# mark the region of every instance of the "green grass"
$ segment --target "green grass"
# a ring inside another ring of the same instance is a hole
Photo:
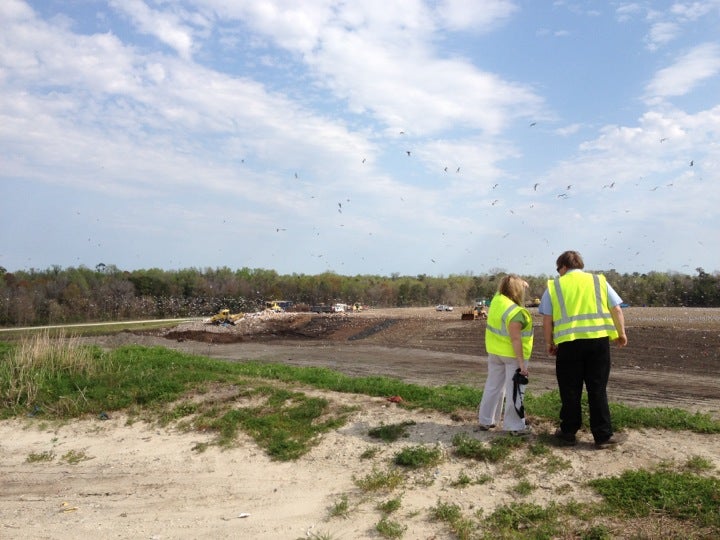
[[[437,465],[442,459],[442,451],[437,447],[430,448],[422,445],[407,447],[396,453],[394,460],[394,464],[411,469],[419,469],[431,467]]]
[[[402,437],[407,437],[408,435],[407,427],[415,425],[415,421],[405,421],[400,423],[387,425],[382,425],[371,429],[367,432],[370,437],[377,438],[385,442],[393,442]]]
[[[54,460],[55,456],[54,452],[50,451],[45,451],[41,452],[29,454],[25,461],[28,463],[50,462]]]
[[[489,443],[484,442],[474,438],[465,433],[460,433],[453,438],[452,443],[454,447],[454,452],[456,456],[492,463],[497,463],[507,458],[513,450],[527,444],[524,438],[508,436],[504,436],[491,439]]]
[[[383,516],[376,526],[376,530],[381,537],[386,538],[394,539],[402,537],[407,528],[398,522],[390,519],[386,516]]]
[[[58,340],[44,332],[12,344],[0,343],[0,418],[29,417],[46,422],[123,411],[131,417],[213,434],[215,440],[197,444],[198,452],[210,444],[233,446],[240,433],[251,436],[274,460],[294,460],[310,450],[327,432],[343,425],[352,411],[325,399],[308,395],[302,390],[307,387],[374,396],[402,395],[402,407],[436,410],[460,418],[476,410],[482,392],[465,386],[422,387],[383,377],[352,378],[325,368],[306,368],[256,362],[229,362],[188,355],[163,348],[125,347],[109,352],[81,345],[73,338]],[[467,517],[452,505],[440,502],[431,512],[435,520],[445,521],[456,538],[548,538],[565,535],[589,539],[606,539],[629,527],[643,526],[647,532],[637,537],[649,538],[667,533],[671,537],[708,537],[720,537],[720,487],[711,460],[691,455],[682,465],[666,464],[653,471],[629,471],[612,478],[599,478],[587,484],[604,498],[602,503],[539,506],[527,502],[498,507],[490,516]],[[557,456],[541,436],[531,441],[513,437],[495,437],[486,443],[462,433],[452,440],[454,458],[508,465],[518,457],[509,454],[525,448],[527,458],[549,475],[569,466],[567,461]],[[612,404],[616,428],[645,428],[720,433],[720,422],[707,415],[674,409],[630,407]],[[387,469],[375,468],[363,478],[352,478],[359,489],[365,493],[390,492],[406,482],[402,468],[427,468],[443,459],[439,447],[409,446],[395,455]],[[537,396],[526,396],[526,407],[535,418],[556,420],[560,406],[557,391]],[[377,534],[388,538],[403,534],[406,528],[386,517],[399,505],[399,498],[387,500]],[[385,440],[401,437],[406,423],[376,428],[378,438]],[[60,460],[71,464],[90,458],[83,451],[70,450]],[[29,463],[55,460],[52,451],[28,455]],[[451,485],[462,487],[482,481],[463,473]],[[359,459],[376,459],[380,447],[369,447]],[[343,516],[346,509],[342,498],[331,511]],[[534,486],[520,482],[515,486],[521,494]],[[663,517],[662,525],[656,525],[658,515]],[[485,475],[482,482],[493,479]]]
[[[397,511],[401,506],[401,497],[396,497],[392,499],[389,499],[377,505],[378,510],[380,510],[383,514],[388,515]]]
[[[436,506],[430,509],[430,519],[434,521],[438,521],[446,523],[450,529],[459,540],[469,540],[473,538],[475,530],[478,528],[478,524],[463,516],[460,506],[454,503],[448,503],[438,500]]]
[[[683,521],[689,520],[704,526],[711,526],[720,531],[720,479],[702,476],[688,472],[661,469],[656,471],[637,470],[627,471],[616,477],[593,479],[589,483],[604,499],[611,512],[630,517],[643,517],[660,514]]]
[[[345,518],[349,517],[349,503],[347,495],[342,495],[339,500],[334,503],[330,508],[329,513],[331,517],[340,517]]]
[[[373,470],[362,478],[353,478],[354,482],[363,492],[392,491],[404,482],[404,477],[402,473],[395,469],[390,469],[383,471],[373,467]]]

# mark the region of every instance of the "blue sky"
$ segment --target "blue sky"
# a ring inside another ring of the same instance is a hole
[[[438,275],[507,271],[530,275],[553,274],[555,257],[568,248],[582,252],[587,268],[626,272],[720,270],[720,1],[365,0],[361,2],[265,0],[35,0],[0,1],[0,265],[11,271],[114,264],[121,269],[262,268],[291,273]]]

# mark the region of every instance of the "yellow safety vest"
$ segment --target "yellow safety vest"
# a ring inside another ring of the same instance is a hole
[[[564,276],[558,277],[548,281],[548,291],[552,305],[553,331],[553,341],[557,344],[578,339],[591,339],[604,337],[617,338],[618,334],[608,307],[607,282],[605,276],[575,270],[567,272]]]
[[[488,353],[514,358],[515,354],[513,349],[508,326],[515,315],[522,313],[525,320],[521,332],[521,337],[524,359],[528,360],[531,356],[533,344],[533,328],[531,316],[527,309],[516,304],[509,298],[501,294],[496,294],[491,302],[487,317],[487,323],[485,337],[486,349]]]

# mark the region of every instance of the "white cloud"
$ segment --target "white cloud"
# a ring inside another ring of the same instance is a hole
[[[330,89],[338,98],[347,100],[356,113],[369,112],[386,127],[410,130],[417,135],[442,131],[458,125],[494,132],[500,131],[510,118],[536,114],[542,103],[530,88],[481,70],[466,60],[442,58],[432,46],[439,26],[457,18],[458,3],[448,2],[437,7],[443,15],[440,21],[423,2],[389,2],[377,1],[331,5],[327,3],[311,4],[307,10],[288,9],[286,2],[242,3],[229,8],[235,17],[242,17],[249,28],[262,33],[278,45],[301,57],[320,85]],[[465,11],[465,25],[487,26],[506,17],[516,9],[513,3],[500,1],[480,4],[483,9]],[[213,0],[206,0],[206,5],[217,6]]]
[[[616,10],[616,16],[620,22],[626,22],[632,19],[644,11],[640,4],[633,2],[634,3],[623,4],[619,6]]]
[[[186,60],[191,58],[193,46],[193,32],[191,28],[181,23],[176,15],[151,9],[147,6],[143,0],[110,0],[110,5],[130,18],[137,27],[140,32],[154,36],[170,47],[176,50],[181,57]]]
[[[645,39],[648,49],[652,51],[656,50],[662,46],[676,39],[680,31],[679,25],[674,22],[659,22],[652,25],[648,34]]]
[[[705,43],[695,47],[677,60],[674,64],[657,72],[652,80],[646,87],[646,96],[648,101],[652,102],[659,98],[684,95],[690,92],[699,84],[709,78],[716,76],[720,71],[720,45],[713,43]]]
[[[519,9],[515,2],[508,0],[492,0],[468,2],[467,0],[441,0],[435,10],[442,19],[442,25],[450,29],[469,29],[483,31],[491,30],[496,24],[507,19]]]

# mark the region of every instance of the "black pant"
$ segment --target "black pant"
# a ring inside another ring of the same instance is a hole
[[[574,434],[579,430],[582,424],[581,400],[584,383],[587,388],[591,431],[596,442],[602,442],[610,438],[613,434],[607,395],[607,387],[610,371],[610,354],[609,337],[592,339],[580,339],[559,344],[556,359],[556,373],[561,399],[560,428],[563,433]]]

